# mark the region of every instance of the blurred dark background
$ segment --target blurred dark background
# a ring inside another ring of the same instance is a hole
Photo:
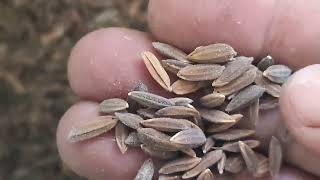
[[[0,0],[0,7],[0,180],[30,179],[35,180],[54,180],[80,179],[64,166],[60,160],[57,151],[55,140],[55,132],[59,119],[68,108],[77,100],[68,85],[66,70],[67,60],[72,46],[84,35],[89,32],[102,27],[117,26],[128,27],[146,31],[146,16],[147,0],[16,0]]]

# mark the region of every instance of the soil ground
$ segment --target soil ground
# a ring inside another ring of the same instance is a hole
[[[13,180],[18,179],[29,180],[56,180],[81,179],[64,167],[58,155],[55,140],[55,132],[59,119],[63,114],[76,100],[68,84],[66,73],[66,64],[72,46],[84,35],[89,32],[102,27],[117,26],[146,30],[146,12],[147,0],[16,0],[0,0],[0,128],[0,180]]]

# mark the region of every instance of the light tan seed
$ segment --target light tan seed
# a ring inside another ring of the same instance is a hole
[[[207,121],[215,123],[234,123],[236,120],[231,116],[227,114],[222,111],[217,110],[213,109],[200,109],[199,111],[201,115],[202,118]]]
[[[231,173],[236,174],[240,173],[245,167],[245,163],[243,159],[240,155],[235,155],[237,156],[231,156],[226,159],[225,168],[225,170]]]
[[[201,81],[199,82],[188,81],[180,79],[179,79],[173,83],[172,86],[172,90],[175,94],[179,95],[183,95],[195,92],[205,86],[207,83]]]
[[[182,180],[182,177],[179,175],[160,175],[158,179],[159,180]]]
[[[206,140],[205,144],[202,146],[202,151],[204,154],[210,151],[211,149],[215,144],[215,142],[212,138],[208,137]]]
[[[257,124],[259,121],[260,116],[259,115],[260,110],[259,103],[259,99],[255,100],[248,108],[248,119],[253,128],[255,128]]]
[[[170,92],[171,92],[171,86],[170,79],[167,73],[157,58],[153,53],[146,51],[141,54],[141,55],[146,66],[150,74],[157,83],[166,90]]]
[[[239,141],[239,146],[241,153],[246,165],[248,170],[251,174],[255,174],[256,173],[258,168],[258,164],[259,162],[257,157],[254,151],[247,145],[241,141]]]
[[[204,155],[204,156],[198,165],[183,174],[182,178],[185,179],[191,178],[196,176],[202,172],[204,170],[210,167],[215,164],[222,158],[223,154],[222,150],[217,150],[209,152],[208,153]]]
[[[257,153],[256,154],[256,155],[258,159],[259,163],[258,161],[258,167],[257,171],[253,176],[256,178],[260,178],[265,177],[269,175],[269,162],[268,158],[261,154]]]
[[[257,75],[255,79],[255,83],[260,86],[266,89],[266,93],[267,93],[274,97],[280,97],[281,86],[278,84],[272,82],[263,76],[261,71],[257,71]]]
[[[141,129],[137,129],[138,133],[139,141],[148,146],[150,146],[154,149],[166,151],[176,151],[179,149],[177,145],[171,142],[170,139],[171,137],[154,129],[150,128],[139,128]]]
[[[258,69],[262,71],[264,71],[269,67],[273,65],[274,65],[274,59],[269,55],[260,60],[258,64],[257,65]]]
[[[237,153],[238,152],[240,152],[239,143],[237,142],[230,142],[232,143],[227,143],[222,146],[221,149],[225,151]],[[256,140],[243,140],[245,141],[241,141],[244,143],[252,149],[258,147],[260,145],[260,141]]]
[[[120,121],[125,125],[133,129],[137,129],[141,127],[139,123],[144,120],[142,119],[144,118],[142,118],[138,115],[130,113],[124,113],[116,112],[115,114],[116,118]]]
[[[141,143],[139,140],[138,133],[134,131],[132,132],[128,135],[128,136],[125,141],[125,145],[126,144],[129,146],[136,147],[140,147]]]
[[[212,123],[206,126],[206,130],[204,130],[208,133],[216,133],[224,131],[234,126],[238,122],[242,119],[243,115],[239,114],[235,114],[230,116],[235,119],[235,122],[227,123]]]
[[[143,163],[134,179],[135,180],[152,180],[152,179],[154,172],[154,165],[151,159],[146,160],[144,163]]]
[[[107,113],[112,113],[118,111],[124,110],[128,108],[129,107],[128,103],[124,100],[117,98],[111,98],[113,99],[108,99],[103,101],[103,102],[100,103],[100,112]]]
[[[148,146],[144,144],[141,144],[140,146],[142,151],[146,154],[151,157],[160,159],[165,160],[172,159],[178,156],[178,152],[176,151],[165,151],[152,148],[152,146]]]
[[[212,135],[211,137],[217,140],[221,140],[228,141],[238,140],[243,138],[248,137],[254,134],[255,132],[254,130],[240,129],[228,129],[230,130],[223,131],[223,132]]]
[[[202,97],[201,97],[199,101],[200,101],[201,105],[207,108],[212,108],[217,107],[223,104],[225,100],[225,95],[215,92],[212,93],[207,95],[206,95]]]
[[[178,144],[187,148],[192,148],[200,146],[204,144],[206,140],[205,134],[203,132],[200,128],[193,128],[185,130],[184,130],[177,133],[173,136],[170,139],[170,141],[176,144]]]
[[[246,88],[242,90],[230,101],[225,110],[228,112],[232,112],[247,107],[263,95],[265,89],[259,86],[255,85],[251,85]]]
[[[150,119],[155,117],[155,112],[157,111],[156,109],[148,108],[141,108],[143,109],[138,109],[137,112],[137,114],[144,118],[145,119]]]
[[[170,98],[170,102],[171,100],[175,105],[176,106],[186,106],[194,102],[193,101],[193,100],[189,98],[185,97],[176,97],[174,98]]]
[[[122,154],[123,154],[127,151],[128,147],[126,143],[125,142],[126,138],[127,139],[129,132],[128,128],[123,124],[119,122],[119,124],[118,122],[115,128],[115,138],[119,149]]]
[[[171,45],[159,42],[153,42],[152,44],[155,49],[160,53],[165,56],[169,57],[170,58],[176,59],[180,61],[189,62],[186,58],[187,54],[181,50]]]
[[[222,73],[225,68],[224,66],[212,64],[213,65],[205,64],[195,64],[197,65],[192,65],[182,68],[176,75],[182,79],[190,81],[199,81],[214,80],[218,78]]]
[[[175,105],[168,99],[161,96],[146,92],[138,91],[133,91],[128,93],[128,96],[139,103],[140,104],[148,107],[153,108],[159,109],[165,107],[171,106]]]
[[[221,159],[219,161],[217,165],[218,170],[219,174],[223,174],[225,166],[226,160],[226,155],[224,152],[223,155]]]
[[[162,174],[170,174],[179,172],[183,172],[188,170],[194,167],[201,162],[201,158],[195,157],[194,158],[188,157],[183,157],[169,162],[165,164],[159,169],[159,173]]]
[[[263,72],[263,76],[269,79],[270,81],[281,84],[285,82],[290,76],[292,72],[292,70],[288,67],[284,65],[273,65],[269,67]]]
[[[270,171],[270,175],[275,178],[277,178],[279,174],[280,168],[281,170],[282,160],[282,156],[283,158],[282,151],[282,147],[280,142],[277,138],[273,136],[271,139],[269,147],[269,161],[270,165],[269,167]]]
[[[68,136],[68,140],[71,142],[76,142],[92,138],[100,135],[106,132],[107,132],[113,128],[114,128],[118,121],[114,116],[99,116],[94,119],[89,121],[84,124],[78,125],[80,126],[73,127],[70,131]]]
[[[192,128],[197,128],[197,126],[193,123],[188,120],[183,119],[167,118],[152,118],[154,119],[150,119],[142,121],[140,123],[142,126],[155,129],[159,131],[166,132],[177,132],[185,130]]]
[[[196,118],[200,117],[200,113],[195,109],[183,106],[169,106],[171,107],[166,107],[161,109],[156,112],[156,115],[162,117],[182,118],[196,117]]]
[[[256,75],[257,68],[255,66],[251,66],[247,71],[242,74],[242,76],[241,76],[227,84],[221,87],[216,87],[215,90],[216,91],[227,96],[228,95],[230,95],[236,93],[254,82]]]
[[[166,59],[168,60],[162,60],[161,63],[165,70],[167,70],[167,71],[172,73],[176,75],[179,71],[180,70],[185,67],[191,65],[190,63],[185,62],[178,60],[170,59]]]
[[[236,57],[234,61],[232,61],[227,64],[225,69],[219,78],[215,80],[212,84],[213,87],[220,87],[225,85],[238,78],[239,77],[244,73],[251,67],[251,63],[252,63],[254,59],[251,57],[238,56],[240,57]]]
[[[237,55],[237,54],[232,47],[226,44],[218,43],[217,44],[213,44],[206,46],[202,46],[198,47],[192,52],[187,56],[187,59],[194,62],[201,63],[223,63],[228,61],[232,58]]]
[[[201,172],[197,178],[197,180],[213,180],[214,177],[210,169],[205,169],[205,170]]]
[[[260,99],[259,109],[260,108],[262,110],[266,110],[273,109],[277,107],[278,107],[279,101],[279,99],[277,98],[275,98],[271,96],[268,96],[270,97]]]

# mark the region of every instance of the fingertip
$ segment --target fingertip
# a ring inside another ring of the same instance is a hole
[[[281,93],[280,103],[281,111],[284,117],[286,123],[293,135],[297,140],[300,143],[304,145],[313,151],[320,154],[320,145],[318,141],[320,137],[320,111],[319,107],[320,97],[319,93],[320,91],[320,64],[316,65],[312,65],[302,69],[296,72],[291,78],[284,86]]]
[[[67,166],[80,176],[92,179],[132,179],[146,157],[139,149],[129,148],[125,154],[121,154],[116,144],[113,131],[85,141],[74,143],[69,142],[67,137],[71,129],[96,117],[99,115],[97,103],[83,101],[71,107],[62,118],[58,126],[57,133],[57,140],[58,150],[62,160]]]
[[[147,71],[139,54],[143,51],[152,49],[151,43],[152,41],[150,37],[147,33],[123,28],[105,28],[103,29],[97,30],[88,34],[81,39],[79,41],[72,50],[69,60],[68,69],[68,76],[71,87],[76,94],[83,99],[96,100],[101,100],[112,97],[125,97],[128,91],[135,85],[142,82],[148,85],[150,89],[159,89],[149,76]]]

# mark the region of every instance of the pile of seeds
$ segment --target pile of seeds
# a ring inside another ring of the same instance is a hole
[[[269,56],[262,59],[255,67],[252,63],[254,59],[250,57],[238,56],[236,52],[231,46],[222,43],[198,47],[188,55],[182,51],[168,44],[154,42],[153,46],[161,54],[171,59],[159,61],[152,52],[142,52],[142,58],[148,70],[155,81],[166,90],[180,96],[172,98],[167,98],[148,92],[148,88],[142,83],[138,84],[133,91],[129,92],[127,100],[115,98],[104,100],[100,105],[100,110],[104,115],[90,121],[86,124],[72,129],[69,135],[69,141],[76,142],[95,137],[104,133],[115,127],[115,135],[117,144],[123,155],[129,147],[140,148],[151,157],[165,160],[166,162],[159,170],[159,179],[164,180],[189,179],[208,180],[217,177],[230,177],[245,170],[251,173],[253,177],[262,177],[269,174],[274,177],[278,175],[282,161],[282,149],[280,141],[275,137],[271,138],[268,157],[254,150],[260,145],[259,141],[253,138],[255,127],[259,119],[259,109],[269,109],[277,107],[281,86],[293,72],[286,65],[274,65],[274,60]],[[148,159],[141,167],[134,179],[145,180],[151,180],[154,174],[154,166],[152,160]],[[240,122],[251,128],[245,129],[239,127]],[[193,92],[193,98],[182,96]],[[171,80],[178,79],[171,85]],[[244,111],[248,117],[244,118]],[[172,74],[171,79],[168,73]]]

